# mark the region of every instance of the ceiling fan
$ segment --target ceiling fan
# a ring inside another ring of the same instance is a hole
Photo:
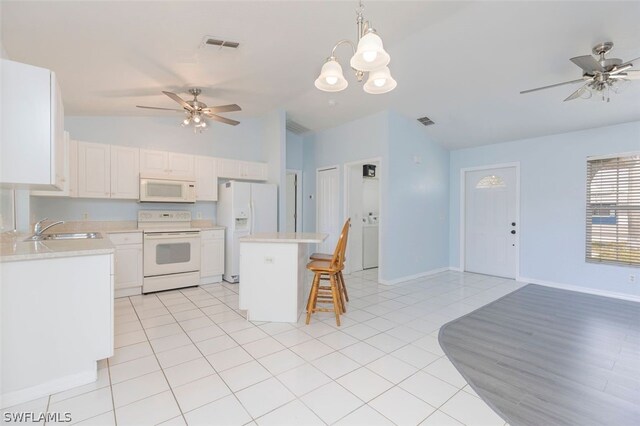
[[[144,106],[137,105],[138,108],[173,111],[184,112],[186,116],[182,123],[183,126],[194,125],[194,131],[198,131],[202,132],[207,126],[206,118],[234,126],[239,124],[239,121],[230,119],[217,115],[217,113],[228,112],[241,111],[241,107],[235,104],[209,107],[204,103],[199,101],[197,98],[201,93],[201,89],[197,88],[190,88],[189,93],[194,96],[193,100],[186,101],[174,93],[166,91],[161,92],[181,105],[183,109],[175,109],[158,107]]]
[[[634,61],[640,60],[640,57],[629,61],[625,62],[617,58],[605,58],[605,55],[612,49],[614,44],[611,42],[602,42],[593,47],[592,51],[597,57],[590,55],[579,56],[569,59],[575,64],[583,70],[582,78],[574,80],[528,90],[519,93],[523,94],[568,84],[583,83],[582,86],[569,95],[564,101],[568,101],[579,98],[589,99],[595,91],[602,96],[603,101],[609,102],[609,93],[612,91],[617,93],[620,83],[635,79],[640,79],[640,70],[631,70]]]

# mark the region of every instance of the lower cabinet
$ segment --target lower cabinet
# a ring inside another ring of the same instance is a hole
[[[201,231],[201,278],[200,283],[203,284],[213,283],[222,281],[222,276],[224,272],[224,228],[217,230],[205,230]]]
[[[143,282],[143,253],[142,232],[132,232],[128,233],[113,233],[108,236],[115,247],[115,298],[141,294]]]

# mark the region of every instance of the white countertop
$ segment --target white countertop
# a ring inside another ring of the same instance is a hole
[[[328,234],[316,233],[298,233],[277,232],[273,233],[261,233],[253,234],[240,238],[240,242],[250,242],[273,243],[322,243],[328,236]]]
[[[3,236],[0,246],[0,262],[9,262],[64,257],[106,254],[110,254],[114,253],[114,247],[105,235],[99,239],[56,240],[40,241],[24,241],[30,234],[17,234],[12,236]]]

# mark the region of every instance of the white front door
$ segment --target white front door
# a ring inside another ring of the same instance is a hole
[[[337,168],[329,168],[331,169],[318,170],[316,179],[317,191],[317,232],[328,234],[328,238],[320,245],[319,250],[324,253],[332,253],[335,249],[341,229],[339,205],[339,172]]]
[[[510,278],[516,278],[516,245],[519,226],[516,216],[517,181],[515,167],[505,167],[472,171],[465,172],[465,235],[464,270],[466,271]]]

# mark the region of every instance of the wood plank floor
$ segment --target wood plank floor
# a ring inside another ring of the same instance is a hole
[[[483,400],[512,425],[640,425],[640,303],[609,298],[533,285],[528,285],[502,298],[443,326],[439,336],[440,343],[447,356]]]

